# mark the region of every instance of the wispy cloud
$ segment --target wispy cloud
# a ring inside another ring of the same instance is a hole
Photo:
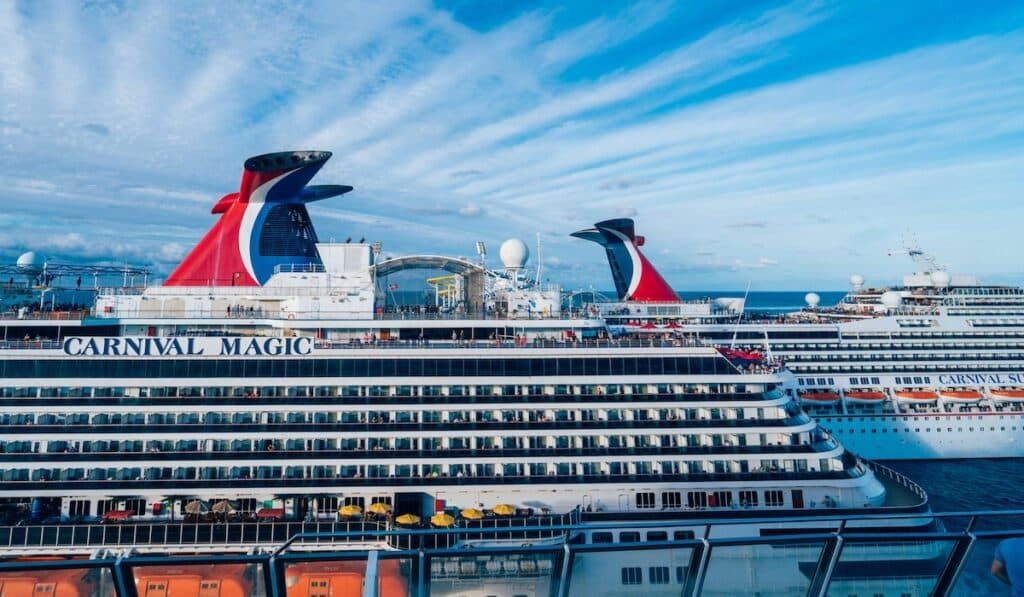
[[[392,252],[471,253],[472,242],[545,232],[545,253],[570,280],[606,279],[604,259],[592,246],[563,235],[607,217],[635,217],[655,257],[682,256],[663,266],[676,286],[734,286],[748,276],[775,285],[843,285],[848,270],[888,278],[904,268],[883,254],[907,225],[918,226],[924,243],[940,243],[945,260],[1004,275],[1024,206],[1019,200],[1024,156],[1024,8],[1011,6],[903,36],[904,29],[932,10],[927,3],[840,6],[798,1],[761,8],[646,2],[591,13],[572,5],[540,4],[502,16],[496,4],[450,11],[420,0],[313,3],[304,5],[252,2],[48,5],[0,3],[0,208],[4,251],[41,245],[84,258],[173,262],[213,222],[208,207],[237,184],[241,160],[255,153],[293,148],[328,149],[336,154],[319,178],[357,187],[349,196],[311,206],[321,237],[382,239]],[[466,12],[487,11],[489,26],[475,27]]]

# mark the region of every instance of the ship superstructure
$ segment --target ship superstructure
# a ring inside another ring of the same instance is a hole
[[[746,313],[742,299],[721,298],[690,302],[658,299],[632,305],[620,292],[620,301],[595,305],[615,334],[626,337],[677,337],[738,350],[758,358],[782,359],[797,381],[794,389],[806,409],[845,443],[871,459],[1005,457],[1024,455],[1024,288],[983,285],[974,276],[948,273],[913,242],[902,252],[911,256],[920,269],[904,278],[902,286],[867,287],[863,275],[850,276],[851,290],[836,306],[822,307],[817,293],[808,293],[806,309],[791,313]],[[612,262],[613,277],[618,279],[617,266]]]

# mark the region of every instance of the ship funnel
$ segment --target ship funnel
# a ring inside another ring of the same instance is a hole
[[[305,205],[309,202],[340,195],[351,191],[353,187],[340,185],[307,185],[332,155],[328,151],[294,151],[260,155],[246,159],[238,192],[227,194],[215,204],[211,212],[221,217],[170,275],[164,284],[172,286],[259,286],[266,282],[279,265],[309,266],[322,264],[316,247],[317,237]]]
[[[636,235],[633,219],[623,218],[598,222],[594,227],[575,232],[571,236],[598,243],[605,248],[619,300],[638,302],[679,302],[679,297],[639,249],[644,243],[644,238]]]

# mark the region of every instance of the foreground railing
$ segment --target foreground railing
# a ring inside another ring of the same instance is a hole
[[[232,594],[280,596],[328,594],[394,595],[445,595],[453,592],[527,594],[564,597],[616,593],[697,595],[766,593],[791,595],[862,594],[964,595],[989,594],[1007,591],[988,572],[997,542],[1010,537],[1024,537],[1024,510],[930,514],[861,515],[838,519],[798,517],[686,522],[556,524],[516,527],[510,540],[510,528],[398,529],[304,530],[270,552],[243,555],[251,546],[233,545],[233,554],[185,556],[141,555],[129,549],[95,551],[91,559],[28,560],[0,562],[0,582],[6,589],[31,594],[91,594],[135,597],[149,592],[150,583],[162,584],[167,593],[189,594],[190,584],[231,588]],[[716,532],[719,526],[743,524],[748,536],[732,537]],[[405,549],[367,543],[366,536],[385,537],[388,544],[415,543],[419,548]],[[449,546],[465,540],[475,541],[473,548]],[[39,549],[30,555],[69,555]]]

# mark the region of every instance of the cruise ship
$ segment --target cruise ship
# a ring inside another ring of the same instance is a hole
[[[912,241],[905,250],[918,266],[918,272],[905,276],[901,286],[868,287],[862,275],[850,276],[851,291],[835,306],[821,307],[817,293],[806,294],[807,308],[791,313],[747,313],[743,297],[682,302],[639,251],[644,239],[635,235],[632,220],[609,220],[573,235],[605,246],[619,300],[594,303],[595,311],[618,337],[673,337],[720,346],[752,364],[768,358],[784,361],[796,384],[785,388],[797,395],[802,406],[847,447],[870,459],[986,458],[1024,456],[1024,288],[984,285],[973,276],[949,273]],[[637,274],[646,271],[648,282]]]
[[[933,528],[925,493],[912,481],[857,457],[806,413],[792,387],[796,378],[772,358],[750,364],[732,352],[684,336],[617,338],[597,306],[563,311],[560,290],[542,287],[523,274],[529,251],[520,240],[501,245],[502,269],[489,270],[481,260],[426,255],[381,259],[379,243],[319,241],[306,204],[351,192],[351,186],[309,184],[331,154],[302,151],[255,156],[245,162],[239,191],[225,196],[213,207],[216,223],[161,285],[100,289],[93,309],[79,316],[43,311],[9,313],[0,320],[4,339],[0,353],[0,501],[7,524],[122,525],[133,530],[131,548],[135,553],[209,550],[198,537],[169,544],[159,525],[358,521],[384,528],[463,528],[467,525],[552,526],[582,523],[587,530],[573,541],[639,543],[706,536],[708,519],[736,520],[713,527],[715,536],[759,536],[795,528],[824,529],[848,514],[920,513],[905,529]],[[687,566],[670,551],[622,553],[614,566],[598,558],[582,559],[594,591],[605,594],[678,594]],[[791,594],[808,581],[803,565],[817,560],[820,548],[791,547],[735,554],[746,581],[757,577],[768,594]],[[387,275],[410,268],[440,268],[453,274],[449,289],[465,300],[388,311],[381,307]],[[501,583],[482,574],[455,586],[461,595],[543,594],[549,587],[529,584],[544,563],[522,563]],[[854,554],[844,582],[870,577],[875,559],[934,564],[939,553],[912,550]],[[664,280],[642,259],[629,281],[624,308],[667,297]],[[634,250],[632,228],[589,232],[612,253]],[[352,573],[343,567],[288,580],[310,588],[311,579]],[[511,530],[504,539],[488,538],[483,543],[524,543],[526,536]],[[54,553],[41,542],[8,556]],[[651,521],[665,525],[640,535],[630,524]],[[918,594],[916,575],[907,572],[906,594]],[[87,554],[92,547],[72,544],[58,552]],[[150,584],[164,591],[173,569]],[[439,587],[448,570],[429,570]],[[242,541],[219,551],[254,549]]]

